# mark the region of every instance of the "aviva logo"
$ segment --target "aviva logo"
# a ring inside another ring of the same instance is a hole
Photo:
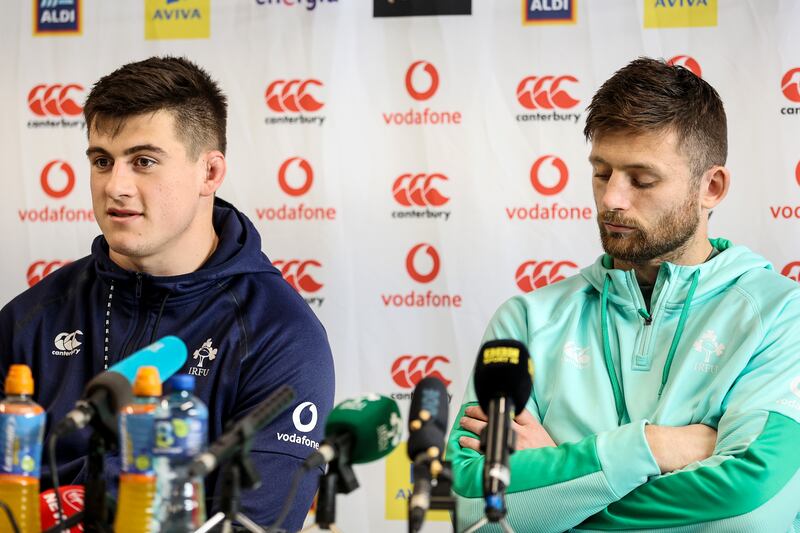
[[[704,27],[717,25],[717,0],[644,0],[644,28]]]
[[[145,0],[145,39],[149,40],[170,39],[197,39],[210,37],[210,0]]]
[[[406,521],[408,516],[408,499],[413,491],[412,466],[407,454],[406,442],[402,442],[387,456],[385,464],[386,480],[385,498],[386,502],[384,519]],[[425,521],[449,521],[450,517],[448,511],[428,511]]]

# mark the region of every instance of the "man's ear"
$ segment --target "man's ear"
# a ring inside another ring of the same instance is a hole
[[[714,166],[705,172],[701,179],[700,190],[700,204],[703,209],[710,210],[717,206],[727,195],[730,185],[731,174],[725,166]]]
[[[224,154],[217,150],[213,150],[206,153],[203,157],[205,164],[205,177],[201,189],[201,196],[212,196],[222,184],[224,180],[226,172],[226,160]]]

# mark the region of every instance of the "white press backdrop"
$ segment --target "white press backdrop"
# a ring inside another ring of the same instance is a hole
[[[421,376],[436,372],[450,383],[455,408],[460,398],[486,321],[500,303],[513,295],[572,274],[600,254],[583,131],[585,107],[594,92],[615,70],[639,55],[669,58],[702,68],[702,74],[722,95],[729,118],[731,194],[711,219],[711,233],[750,246],[796,280],[800,273],[800,75],[800,2],[787,0],[683,0],[573,0],[574,24],[522,24],[526,5],[519,0],[473,0],[471,16],[376,18],[369,0],[151,0],[80,0],[80,34],[35,36],[36,11],[42,1],[4,0],[0,26],[0,144],[5,208],[0,211],[2,251],[0,300],[3,304],[62,262],[85,256],[98,229],[91,219],[85,132],[78,108],[92,83],[121,64],[159,54],[184,55],[211,71],[229,97],[228,175],[220,194],[250,216],[262,235],[266,254],[280,265],[326,326],[336,359],[337,401],[368,390],[397,397],[405,414],[408,394]],[[344,531],[402,531],[403,490],[410,489],[408,467],[399,452],[389,461],[358,467],[362,489],[339,500],[339,522]],[[693,9],[717,13],[711,26],[645,28],[646,10]],[[186,22],[198,25],[202,38],[145,39],[154,16],[178,33]],[[446,531],[441,522],[425,530]]]

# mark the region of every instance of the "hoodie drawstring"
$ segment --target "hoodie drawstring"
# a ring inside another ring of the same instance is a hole
[[[158,330],[163,313],[165,306],[170,295],[170,291],[167,291],[164,296],[162,300],[150,339],[149,344],[153,344],[156,339]]]
[[[692,281],[682,309],[680,317],[662,373],[662,378],[661,385],[658,392],[658,396],[660,397],[665,387],[668,378],[675,353],[684,329],[685,323],[688,317],[689,308],[699,280],[700,270],[696,269],[692,277]]]
[[[613,392],[616,410],[619,424],[623,424],[629,416],[625,403],[624,394],[617,377],[611,354],[610,341],[608,327],[608,294],[611,281],[611,276],[607,273],[604,280],[601,298],[601,325],[604,357],[606,366]],[[683,306],[677,327],[663,368],[661,384],[658,393],[660,398],[668,379],[672,363],[688,317],[690,305],[699,282],[700,269],[694,272],[689,290]],[[652,321],[652,316],[644,308],[636,311],[648,322]]]

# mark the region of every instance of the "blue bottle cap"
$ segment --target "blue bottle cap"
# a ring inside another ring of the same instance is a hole
[[[173,391],[185,391],[192,392],[195,387],[195,377],[191,375],[185,374],[176,374],[170,378],[169,383]]]

